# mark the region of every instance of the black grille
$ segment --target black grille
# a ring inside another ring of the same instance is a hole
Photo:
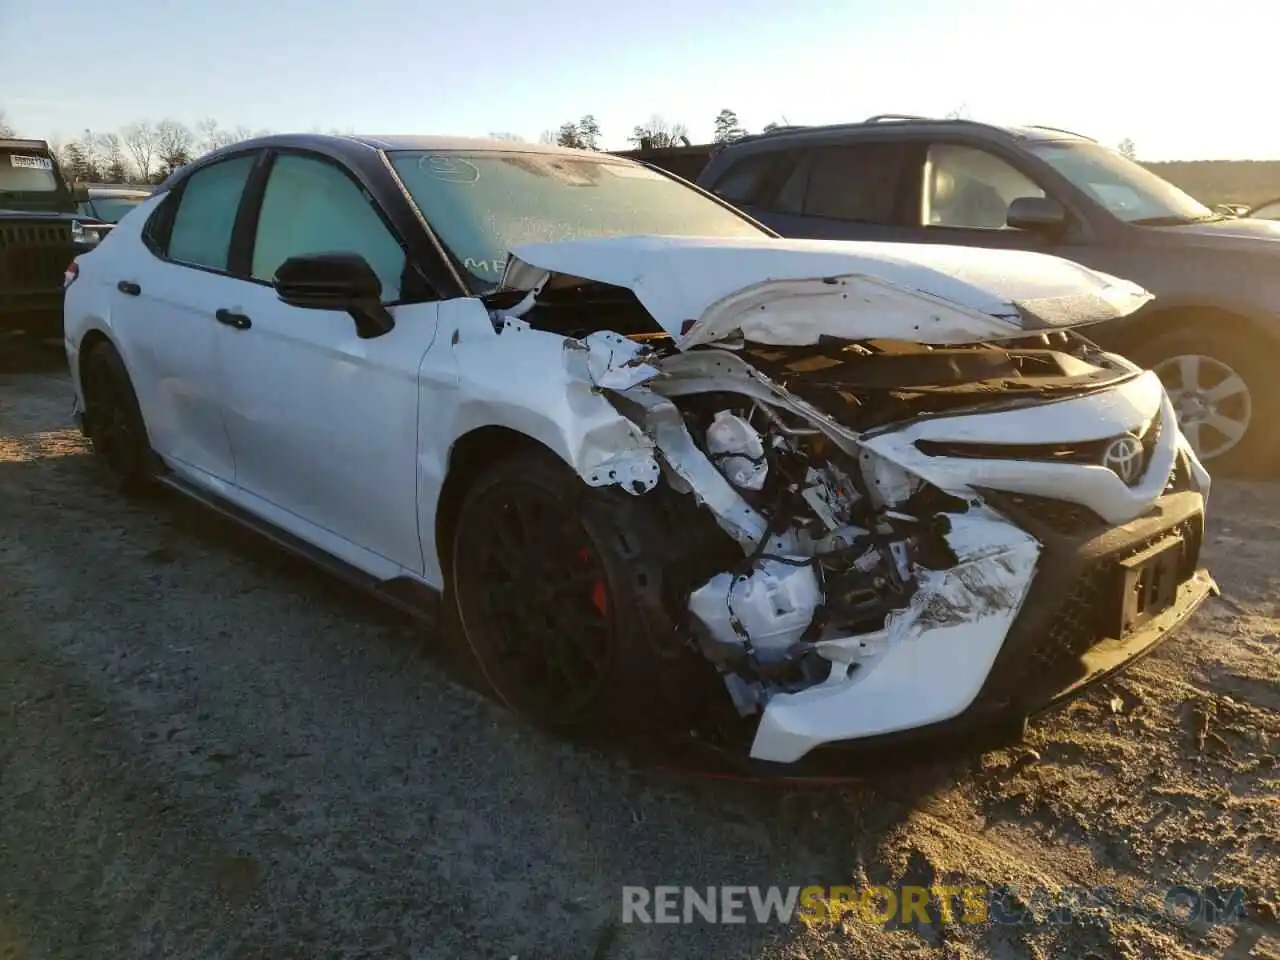
[[[1038,641],[1034,641],[1025,648],[1026,659],[1024,695],[1030,689],[1038,687],[1052,689],[1067,685],[1081,672],[1079,658],[1107,637],[1107,625],[1115,620],[1113,607],[1118,601],[1118,563],[1171,536],[1181,536],[1183,543],[1178,582],[1184,582],[1193,575],[1197,567],[1203,534],[1203,516],[1196,516],[1151,536],[1113,555],[1090,561],[1066,590],[1059,608]]]
[[[64,273],[74,253],[74,247],[70,225],[66,223],[46,223],[16,222],[0,220],[0,281],[4,282],[5,292],[17,293],[57,289],[61,287]]]
[[[1067,534],[1081,534],[1106,526],[1105,521],[1095,512],[1088,507],[1066,501],[1032,495],[1001,492],[995,505],[999,510],[1003,504],[1009,504],[1035,519],[1056,532]]]

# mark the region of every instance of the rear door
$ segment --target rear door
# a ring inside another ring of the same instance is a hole
[[[129,257],[117,258],[119,276],[112,277],[112,324],[119,333],[155,450],[191,479],[219,489],[234,478],[232,451],[222,415],[224,385],[221,374],[218,308],[236,301],[245,282],[235,277],[231,269],[235,226],[244,190],[260,152],[255,151],[225,159],[198,170],[176,188],[152,214],[143,231],[144,246]]]

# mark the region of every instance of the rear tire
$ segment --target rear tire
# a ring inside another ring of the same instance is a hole
[[[661,513],[658,491],[635,497],[614,488],[591,488],[549,451],[521,452],[484,469],[471,486],[459,512],[452,552],[452,584],[464,635],[488,683],[501,701],[539,726],[580,736],[639,734],[681,722],[699,707],[710,666],[686,641],[681,615],[671,615],[672,577],[664,574],[664,556],[671,532]]]
[[[1146,341],[1131,351],[1134,360],[1158,373],[1177,411],[1180,428],[1209,470],[1234,475],[1258,474],[1275,468],[1280,450],[1280,434],[1269,428],[1280,397],[1271,368],[1275,349],[1229,326],[1201,319],[1183,323]]]
[[[141,494],[151,486],[154,478],[154,456],[149,445],[148,435],[135,392],[122,359],[111,344],[103,342],[92,347],[82,367],[82,388],[85,401],[84,428],[96,456],[117,489],[128,494]]]

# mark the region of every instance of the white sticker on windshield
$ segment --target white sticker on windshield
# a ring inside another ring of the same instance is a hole
[[[645,166],[634,164],[600,163],[600,168],[617,177],[631,179],[656,180],[660,181],[667,179],[662,174]]]
[[[426,154],[418,160],[419,169],[438,180],[451,183],[468,184],[477,182],[480,178],[480,172],[477,166],[469,161],[444,154]]]
[[[46,170],[52,170],[53,166],[52,162],[49,158],[37,156],[31,156],[15,154],[10,154],[10,162],[13,167],[17,167]]]

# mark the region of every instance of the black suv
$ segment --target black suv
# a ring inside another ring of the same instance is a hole
[[[0,139],[0,334],[19,330],[39,336],[60,337],[62,330],[62,298],[64,273],[76,254],[90,248],[92,241],[77,210],[77,195],[65,180],[46,142],[38,140]]]
[[[883,115],[858,124],[781,129],[731,142],[714,152],[696,182],[787,237],[928,242],[1049,252],[1142,284],[1157,298],[1135,316],[1097,327],[1090,333],[1099,343],[1157,371],[1170,393],[1185,435],[1206,462],[1225,470],[1272,468],[1280,455],[1280,433],[1272,421],[1280,400],[1280,380],[1274,372],[1280,356],[1280,224],[1217,214],[1145,168],[1086,137],[1046,127],[1003,128],[970,121]]]

